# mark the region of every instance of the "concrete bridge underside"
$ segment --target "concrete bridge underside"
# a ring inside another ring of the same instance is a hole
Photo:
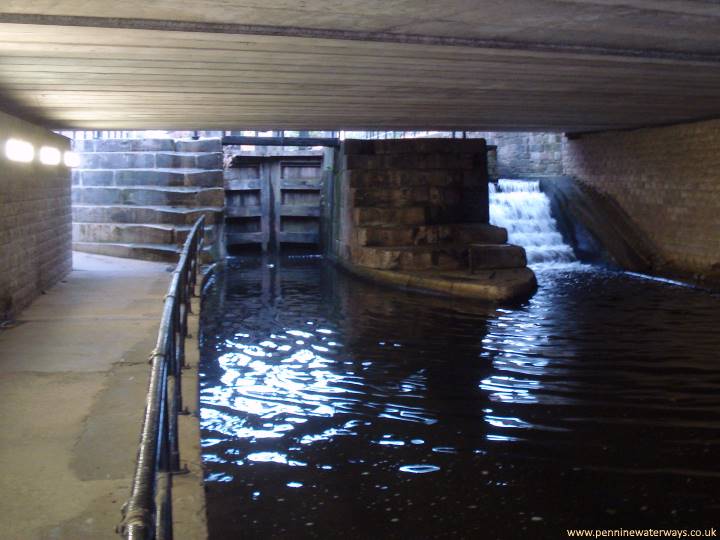
[[[430,127],[452,129],[590,131],[674,123],[716,117],[720,107],[720,5],[711,1],[597,0],[471,0],[429,1],[265,0],[184,2],[179,0],[109,2],[6,0],[0,9],[0,107],[52,127],[89,129],[176,128],[366,128],[409,129]]]

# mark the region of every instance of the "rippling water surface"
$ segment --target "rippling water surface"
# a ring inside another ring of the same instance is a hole
[[[214,275],[205,290],[202,327],[202,427],[210,538],[564,538],[566,528],[665,527],[694,528],[717,526],[720,513],[720,299],[708,293],[626,274],[578,265],[537,270],[540,289],[529,302],[512,308],[496,308],[396,291],[356,280],[316,258],[293,258],[277,261],[232,259]]]

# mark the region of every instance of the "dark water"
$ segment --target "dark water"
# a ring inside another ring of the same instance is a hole
[[[206,292],[203,321],[202,423],[209,525],[212,539],[323,538],[565,538],[567,528],[706,528],[720,524],[720,298],[704,292],[600,269],[539,271],[540,290],[530,301],[518,307],[501,309],[400,292],[361,282],[314,258],[279,261],[273,269],[258,260],[233,260],[211,280]]]

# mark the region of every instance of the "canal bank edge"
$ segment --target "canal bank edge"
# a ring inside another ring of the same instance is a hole
[[[357,277],[395,288],[454,297],[458,297],[500,304],[505,304],[527,300],[533,295],[537,288],[537,282],[534,272],[528,267],[509,269],[484,270],[471,274],[467,271],[459,270],[416,271],[410,272],[377,269],[356,265],[337,257],[331,257],[332,261]]]
[[[173,475],[172,497],[173,535],[176,540],[206,540],[208,537],[204,475],[201,452],[199,374],[200,352],[199,348],[201,295],[208,273],[200,278],[197,290],[200,295],[192,298],[191,311],[188,315],[188,328],[189,334],[186,338],[186,360],[187,368],[183,371],[182,384],[182,393],[187,414],[179,415],[179,448],[181,460],[182,473]]]

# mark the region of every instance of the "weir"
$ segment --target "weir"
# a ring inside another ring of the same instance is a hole
[[[490,220],[492,224],[508,229],[508,242],[524,247],[529,264],[571,263],[577,260],[571,247],[565,243],[558,229],[556,221],[551,212],[550,199],[540,190],[540,181],[526,180],[501,179],[496,183],[489,184]]]

